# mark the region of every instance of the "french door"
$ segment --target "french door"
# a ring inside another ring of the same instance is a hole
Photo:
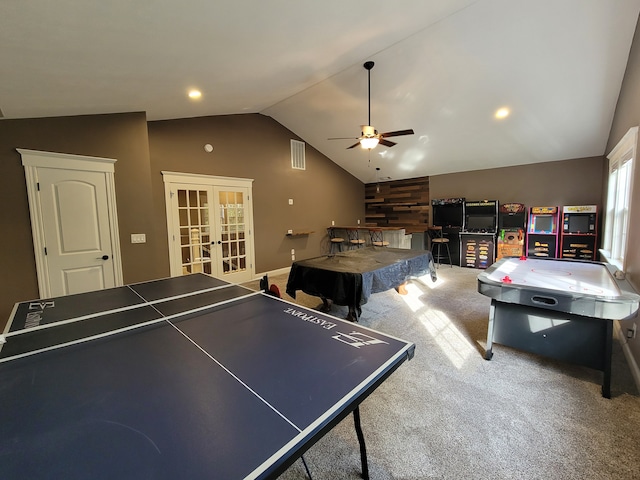
[[[167,202],[167,212],[172,276],[201,272],[235,283],[239,283],[252,280],[254,275],[251,188],[248,180],[201,176],[186,176],[179,174],[163,172]],[[183,183],[187,180],[201,183]]]

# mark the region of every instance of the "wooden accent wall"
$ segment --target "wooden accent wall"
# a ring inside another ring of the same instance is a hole
[[[429,224],[430,206],[429,183],[429,177],[422,177],[412,179],[365,184],[365,216],[367,225],[372,225],[388,227],[404,227],[407,233],[422,232]],[[379,184],[379,194],[375,191]]]

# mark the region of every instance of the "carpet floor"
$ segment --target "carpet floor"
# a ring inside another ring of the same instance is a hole
[[[581,479],[640,479],[640,397],[618,341],[614,339],[611,399],[601,397],[602,372],[553,360],[494,344],[492,361],[484,360],[490,299],[476,292],[478,270],[440,265],[437,283],[426,277],[409,281],[407,295],[399,295],[395,290],[374,294],[363,307],[360,324],[415,343],[415,358],[404,364],[360,405],[371,480],[468,479]],[[304,454],[314,480],[360,479],[359,448],[350,415]],[[295,300],[286,295],[287,274],[269,277],[270,283],[277,285],[286,300],[312,308],[320,307],[321,299],[298,292]],[[300,460],[280,476],[281,480],[308,479]],[[333,315],[345,319],[347,307],[334,306]],[[259,281],[244,284],[258,291]]]

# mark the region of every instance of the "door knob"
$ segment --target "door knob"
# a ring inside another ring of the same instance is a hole
[[[98,259],[107,260],[109,259],[109,256],[107,255],[103,255],[102,257],[98,257]]]

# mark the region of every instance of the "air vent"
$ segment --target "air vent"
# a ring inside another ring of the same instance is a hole
[[[304,170],[306,169],[305,156],[305,144],[304,142],[291,139],[291,164],[293,169],[299,169]]]

